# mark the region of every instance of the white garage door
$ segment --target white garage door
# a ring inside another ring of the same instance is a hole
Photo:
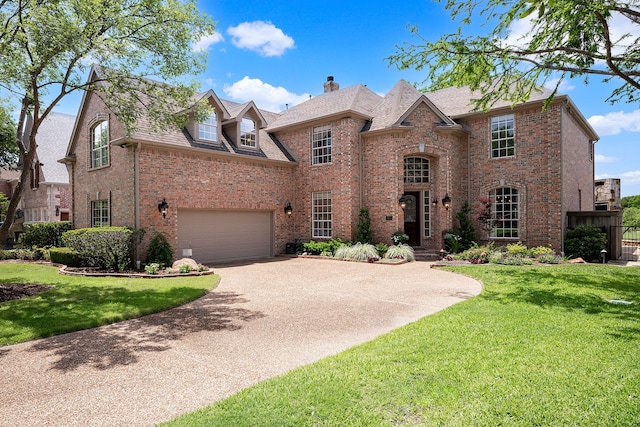
[[[272,211],[232,211],[196,210],[178,209],[178,256],[182,255],[184,249],[191,249],[193,259],[200,263],[211,263],[263,258],[273,256],[273,228]]]

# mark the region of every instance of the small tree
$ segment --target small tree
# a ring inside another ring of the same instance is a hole
[[[156,263],[164,267],[172,265],[173,261],[173,251],[169,243],[163,233],[158,232],[151,241],[147,253],[147,257],[146,264]]]
[[[481,223],[483,229],[489,237],[498,222],[493,218],[491,207],[492,209],[492,201],[488,198],[484,197],[480,197],[479,202],[474,209],[473,214],[473,219]]]
[[[373,234],[371,228],[371,222],[368,208],[361,208],[359,215],[358,232],[356,238],[357,242],[373,244]]]
[[[605,247],[607,242],[606,234],[600,229],[592,225],[580,225],[572,229],[567,230],[565,241],[565,252],[567,256],[574,257],[580,257],[589,262],[599,260],[601,252]]]
[[[465,201],[462,206],[461,210],[456,214],[456,218],[458,221],[458,226],[454,227],[454,234],[455,234],[461,237],[461,242],[462,250],[470,249],[477,240],[476,232],[471,219],[471,208],[469,202]]]

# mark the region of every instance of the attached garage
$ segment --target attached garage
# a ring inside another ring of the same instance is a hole
[[[191,258],[200,263],[216,263],[241,260],[264,258],[273,256],[273,213],[269,211],[240,211],[218,210],[188,209],[178,209],[178,241],[177,254],[181,257],[184,249],[192,249]]]

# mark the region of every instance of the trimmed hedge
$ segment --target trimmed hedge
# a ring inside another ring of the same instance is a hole
[[[65,222],[50,222],[26,224],[24,226],[24,231],[20,236],[18,243],[27,248],[36,247],[58,247],[62,246],[62,234],[72,229],[71,222],[63,221]]]
[[[61,264],[71,267],[79,267],[81,264],[81,260],[79,254],[73,251],[72,249],[64,247],[58,248],[50,248],[49,253],[50,259],[52,263]]]
[[[86,228],[68,231],[63,234],[62,239],[63,243],[74,251],[79,255],[82,265],[100,268],[106,270],[124,271],[130,264],[133,243],[139,239],[141,233],[127,227],[99,227],[97,228]]]

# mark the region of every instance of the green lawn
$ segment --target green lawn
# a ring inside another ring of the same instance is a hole
[[[214,275],[150,279],[103,277],[84,277],[61,275],[56,267],[32,264],[0,263],[0,283],[35,283],[53,285],[53,289],[28,298],[0,303],[0,346],[93,327],[165,310],[198,298],[217,285],[220,276]]]
[[[245,390],[229,398],[167,424],[173,426],[496,426],[640,426],[640,269],[595,265],[562,265],[533,267],[483,266],[449,267],[454,271],[480,279],[485,285],[481,295],[399,329],[368,343]],[[610,300],[633,301],[631,305],[613,304]]]

